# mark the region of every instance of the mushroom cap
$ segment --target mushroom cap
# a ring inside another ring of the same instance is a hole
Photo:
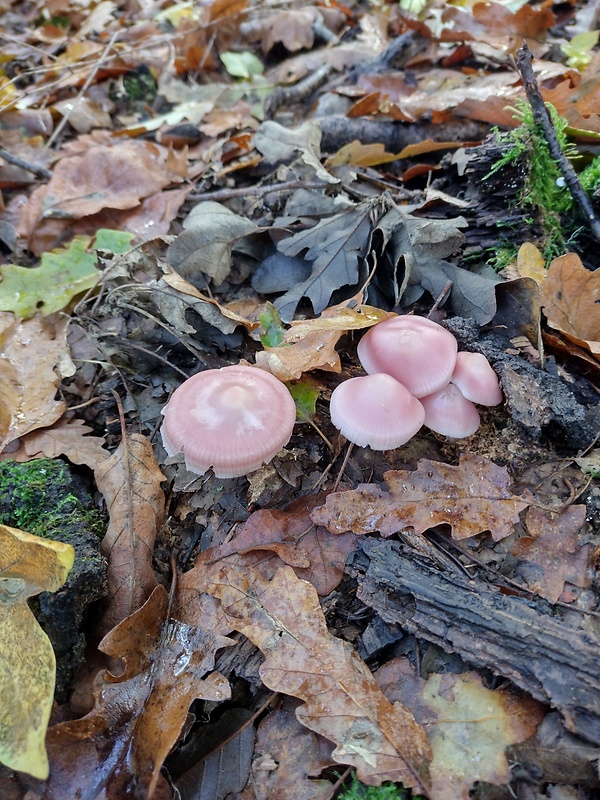
[[[450,380],[455,366],[458,346],[455,337],[448,331],[436,323],[422,317],[412,316],[398,316],[384,320],[376,325],[367,332],[359,342],[357,350],[361,364],[367,373],[383,372],[390,375],[405,386],[411,394],[418,398],[431,394],[446,385]]]
[[[257,469],[276,455],[288,441],[291,435],[296,417],[296,406],[286,386],[270,374],[258,368],[247,366],[229,366],[219,369],[206,370],[191,377],[177,388],[162,412],[164,419],[161,430],[164,447],[170,456],[183,451],[187,469],[201,475],[211,467],[218,478],[238,477]]]
[[[458,352],[454,371],[452,375],[451,382],[459,388],[464,397],[473,402],[487,406],[499,405],[503,398],[501,389],[496,374],[484,354],[469,352]]]
[[[464,397],[456,385],[451,383],[428,396],[421,398],[421,402],[425,410],[425,417],[424,424],[432,430],[450,438],[461,438],[472,435],[478,428],[480,424],[480,417],[475,405]]]
[[[395,448],[405,443],[414,436],[423,424],[425,413],[421,403],[401,384],[389,375],[381,373],[375,373],[370,375],[349,379],[338,385],[331,396],[330,409],[332,423],[349,441],[361,446],[368,446],[375,450],[386,450]]]

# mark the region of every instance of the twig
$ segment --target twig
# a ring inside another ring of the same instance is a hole
[[[533,71],[532,64],[533,57],[526,42],[522,45],[517,54],[517,67],[523,81],[524,86],[532,111],[534,120],[542,129],[547,142],[550,154],[557,164],[572,196],[586,220],[595,239],[600,242],[600,223],[589,198],[583,189],[575,171],[561,149],[551,117],[542,97]]]
[[[69,109],[64,115],[45,145],[49,149],[65,127],[73,111],[95,78],[101,65],[108,57],[119,34],[119,31],[115,31],[103,51],[99,59],[94,66]]]
[[[24,160],[12,154],[3,148],[0,148],[0,158],[10,164],[21,168],[30,172],[38,177],[48,179],[51,177],[52,173],[44,167],[35,164]]]
[[[206,192],[198,193],[193,192],[188,195],[188,199],[198,201],[203,201],[210,200],[219,201],[239,197],[262,195],[280,191],[290,191],[301,188],[308,189],[322,189],[329,184],[322,182],[307,183],[302,181],[295,180],[276,184],[266,185],[262,185],[233,189],[224,189]]]

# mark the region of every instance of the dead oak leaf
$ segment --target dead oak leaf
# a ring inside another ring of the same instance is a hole
[[[0,312],[0,452],[12,441],[34,430],[52,425],[61,417],[66,407],[64,401],[55,399],[61,372],[71,374],[66,337],[68,318],[60,319],[34,317],[28,320],[19,321],[11,312]]]
[[[61,800],[68,797],[144,800],[152,796],[162,798],[170,796],[166,783],[160,772],[164,760],[180,736],[191,702],[197,698],[219,702],[229,698],[230,691],[226,678],[213,670],[215,652],[232,641],[209,631],[197,628],[167,617],[169,601],[166,590],[158,585],[143,607],[123,621],[102,640],[99,648],[108,655],[125,662],[125,672],[116,676],[105,670],[98,676],[94,709],[83,718],[53,726],[48,733],[47,744],[51,767],[50,778],[44,788],[44,800]]]
[[[246,636],[263,652],[265,659],[260,669],[260,677],[269,689],[300,698],[304,701],[295,714],[303,725],[336,743],[332,756],[336,762],[355,766],[359,779],[368,784],[377,785],[385,780],[399,781],[419,791],[427,791],[427,769],[430,753],[424,730],[416,724],[412,714],[400,704],[389,703],[381,692],[368,668],[348,643],[334,637],[328,631],[315,589],[308,582],[299,580],[290,567],[280,568],[269,582],[252,569],[241,569],[225,563],[209,568],[212,581],[207,577],[206,592],[219,599],[232,627]]]
[[[529,589],[552,603],[556,603],[560,599],[566,580],[578,587],[588,586],[591,578],[587,573],[588,563],[594,548],[592,544],[581,544],[579,534],[586,517],[586,505],[580,504],[571,506],[558,513],[533,507],[528,508],[526,519],[526,527],[529,535],[519,538],[511,549],[511,553],[518,561],[517,569],[524,578]]]
[[[327,499],[326,504],[312,513],[311,518],[315,524],[322,525],[332,533],[352,532],[362,534],[379,531],[382,536],[390,536],[411,526],[419,533],[440,524],[449,524],[452,528],[452,537],[457,540],[473,536],[484,531],[489,531],[496,542],[512,533],[520,511],[529,505],[527,498],[513,495],[509,487],[510,480],[507,470],[480,456],[466,455],[461,457],[458,467],[425,459],[419,460],[417,470],[413,472],[402,470],[385,472],[384,477],[389,487],[389,492],[374,484],[364,484],[354,490],[332,494]]]
[[[572,252],[554,259],[551,264],[541,290],[541,302],[550,326],[560,331],[579,344],[586,345],[595,355],[600,355],[600,272],[586,269],[577,255]]]
[[[106,632],[134,612],[145,602],[157,583],[152,564],[152,552],[157,532],[164,515],[165,497],[160,485],[164,478],[159,468],[150,443],[144,436],[134,433],[124,439],[118,449],[108,458],[102,461],[95,469],[95,478],[99,491],[104,495],[110,516],[109,526],[101,546],[101,553],[108,558],[108,583],[109,605],[102,623],[102,630]]]
[[[504,752],[507,746],[527,739],[534,734],[545,713],[543,706],[531,698],[518,696],[509,689],[490,690],[483,686],[480,675],[470,672],[459,674],[433,674],[425,681],[418,677],[407,659],[398,657],[377,671],[376,677],[388,699],[406,704],[426,730],[432,749],[430,800],[468,800],[472,786],[479,781],[501,786],[510,782],[510,768]]]
[[[61,455],[65,455],[73,464],[84,464],[91,469],[95,468],[100,462],[109,457],[109,452],[104,448],[105,442],[104,437],[88,436],[92,429],[79,419],[61,419],[51,426],[30,432],[19,439],[20,443],[19,449],[13,452],[5,454],[0,454],[0,461],[7,459],[19,462],[24,462],[39,458],[56,458]]]

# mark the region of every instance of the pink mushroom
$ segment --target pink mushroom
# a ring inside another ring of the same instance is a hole
[[[257,368],[246,366],[230,366],[204,371],[188,379],[176,389],[163,411],[164,419],[161,430],[164,447],[170,456],[183,451],[187,469],[201,475],[211,467],[218,478],[238,477],[257,469],[264,463],[270,461],[290,439],[296,416],[295,404],[286,386],[270,374]]]
[[[432,430],[450,438],[463,438],[471,435],[478,429],[480,422],[480,417],[476,407],[472,402],[464,397],[456,385],[451,383],[428,396],[421,398],[421,402],[425,410],[425,417],[424,424]]]
[[[458,352],[456,365],[450,381],[459,388],[464,397],[473,402],[487,406],[499,405],[503,397],[496,374],[484,355],[471,352]]]
[[[413,437],[423,424],[425,413],[421,404],[403,385],[387,374],[377,373],[350,379],[338,385],[331,396],[330,409],[332,423],[349,441],[361,446],[368,446],[375,450],[386,450],[398,447]]]
[[[422,317],[414,316],[397,316],[385,320],[371,328],[358,343],[358,355],[361,363],[367,373],[387,373],[405,386],[411,394],[418,398],[431,394],[446,385],[450,380],[455,367],[457,355],[457,342],[454,336],[440,325]]]

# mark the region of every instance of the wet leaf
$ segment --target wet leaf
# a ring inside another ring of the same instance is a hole
[[[305,422],[313,419],[316,413],[316,403],[319,396],[319,390],[317,384],[309,378],[305,378],[287,386],[296,404],[296,412],[297,420],[301,422]]]
[[[2,610],[0,621],[0,694],[2,701],[0,708],[0,761],[11,769],[22,771],[43,780],[48,776],[48,761],[45,746],[45,737],[54,695],[55,669],[55,657],[49,639],[39,625],[27,603],[27,599],[44,591],[55,592],[62,586],[73,564],[74,552],[71,545],[44,539],[0,524],[0,603]]]
[[[517,560],[517,572],[525,581],[529,589],[552,603],[556,603],[560,598],[567,581],[578,587],[586,587],[591,583],[588,569],[594,546],[582,542],[580,532],[586,517],[586,505],[572,505],[559,512],[548,511],[533,507],[527,509],[526,528],[529,535],[520,537],[511,549],[511,553]]]
[[[418,677],[406,659],[395,659],[376,672],[376,677],[389,699],[407,704],[427,731],[432,751],[430,800],[468,800],[470,790],[477,781],[499,785],[509,783],[511,776],[505,750],[508,745],[523,741],[533,735],[545,714],[543,706],[530,698],[518,696],[509,689],[490,690],[484,687],[478,674],[470,672],[459,674],[433,674],[425,681]]]
[[[271,689],[297,697],[304,701],[295,713],[301,724],[337,743],[332,755],[335,762],[353,764],[361,781],[375,786],[384,780],[400,781],[412,788],[425,791],[427,784],[427,765],[430,754],[424,731],[415,722],[411,713],[401,705],[388,703],[378,688],[368,668],[347,643],[329,634],[316,592],[310,583],[298,579],[291,568],[285,567],[277,571],[271,581],[265,581],[252,569],[242,569],[223,563],[212,568],[213,581],[209,581],[205,589],[220,601],[232,627],[247,636],[266,655],[259,672],[263,683]]]
[[[218,702],[229,698],[230,692],[226,678],[213,670],[215,651],[231,643],[228,639],[167,617],[168,595],[160,585],[137,612],[123,621],[102,640],[99,648],[108,655],[125,662],[125,672],[116,676],[104,670],[98,677],[94,709],[81,719],[56,725],[49,730],[47,743],[52,769],[44,794],[45,800],[63,800],[68,797],[84,797],[90,800],[121,800],[124,796],[135,800],[147,800],[156,789],[163,798],[166,784],[160,773],[163,761],[179,737],[192,701],[197,698]]]
[[[104,496],[110,516],[108,530],[102,542],[101,551],[108,559],[108,607],[102,622],[102,631],[107,631],[134,612],[145,602],[157,583],[152,564],[152,552],[157,531],[163,520],[165,497],[160,485],[164,478],[156,461],[150,442],[142,435],[133,433],[124,439],[112,455],[100,463],[95,470],[95,478],[99,490]]]
[[[389,492],[374,484],[362,484],[357,489],[329,495],[324,506],[318,508],[310,515],[315,524],[324,526],[332,533],[352,532],[362,534],[378,532],[383,536],[389,536],[410,527],[421,533],[439,524],[451,525],[453,538],[459,540],[489,530],[495,542],[511,534],[520,512],[528,506],[529,500],[511,493],[508,471],[483,457],[475,455],[462,455],[458,467],[421,458],[414,472],[402,470],[385,472],[384,477],[389,487]]]

